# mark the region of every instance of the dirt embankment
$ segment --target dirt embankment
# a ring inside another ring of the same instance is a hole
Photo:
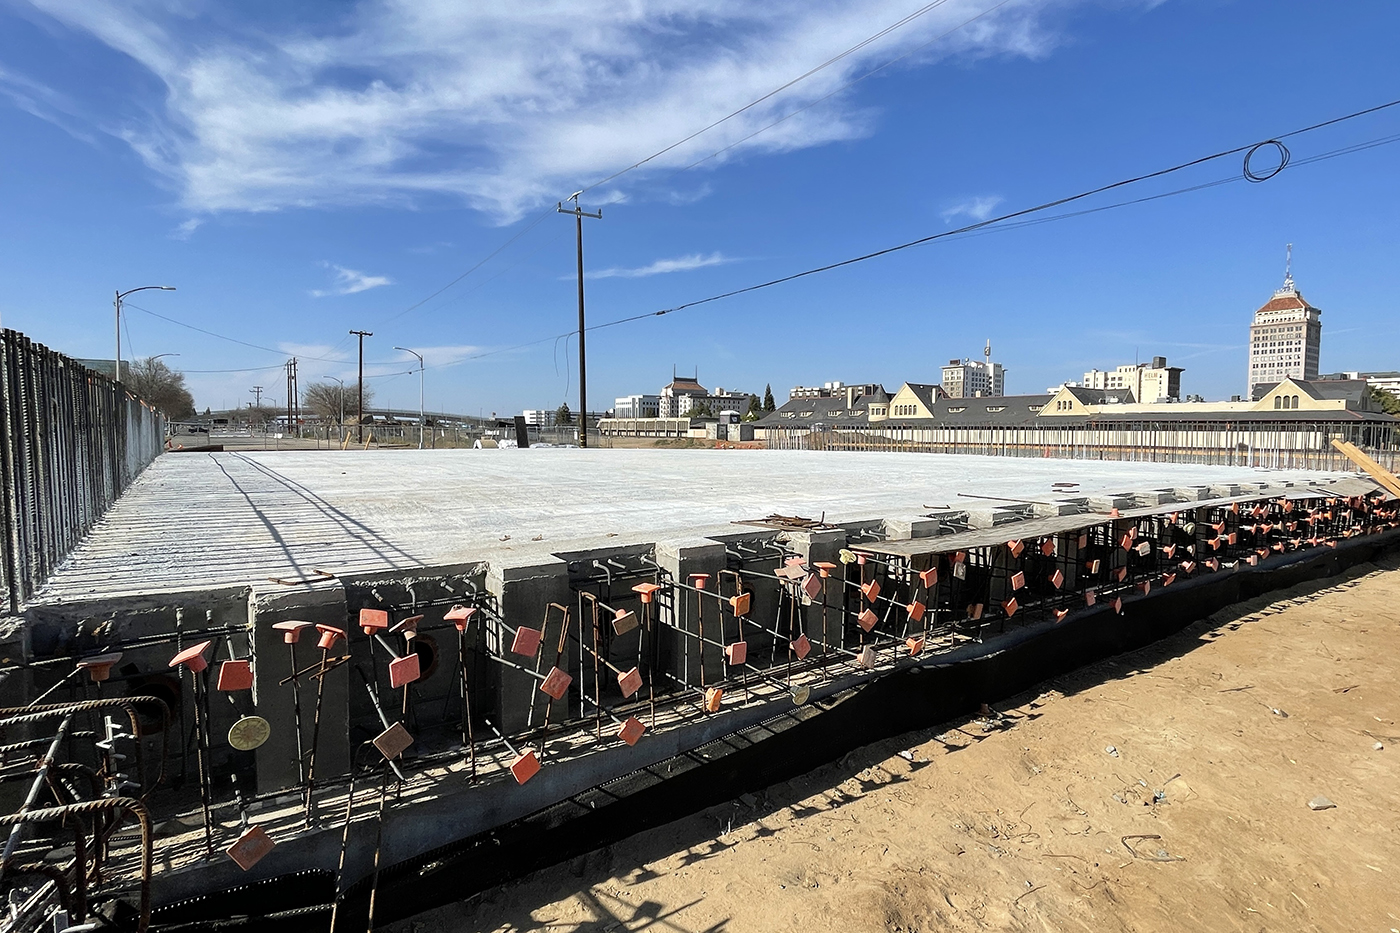
[[[1233,608],[1155,646],[1048,682],[984,719],[956,722],[852,753],[839,763],[471,899],[395,925],[400,933],[477,930],[630,931],[1001,931],[1400,931],[1400,710],[1400,563],[1394,560],[1327,585],[1303,587]]]

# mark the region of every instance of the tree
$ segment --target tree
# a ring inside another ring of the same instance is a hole
[[[776,411],[776,405],[770,384],[766,385],[763,404],[763,412],[768,413]]]
[[[169,421],[187,420],[195,415],[194,399],[186,386],[184,374],[173,370],[162,360],[154,358],[133,360],[126,367],[125,387],[134,395],[161,411]]]
[[[702,402],[698,403],[692,402],[690,410],[681,417],[695,418],[714,417],[715,413],[711,408],[708,402]]]
[[[358,411],[359,398],[357,385],[353,383],[345,385],[337,382],[323,381],[308,384],[303,391],[303,407],[318,418],[330,422],[339,422],[343,413],[346,419],[353,419]],[[373,389],[367,384],[364,390],[364,403],[367,409],[373,400]]]
[[[555,412],[555,420],[556,424],[565,425],[573,424],[573,415],[567,403],[562,403]]]
[[[747,410],[744,416],[744,421],[757,421],[762,417],[763,411],[761,403],[757,395],[750,394]]]
[[[1393,415],[1400,415],[1400,397],[1378,386],[1368,386],[1372,402],[1384,412]]]

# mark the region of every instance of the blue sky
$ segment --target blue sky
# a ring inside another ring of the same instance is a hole
[[[534,3],[486,13],[480,4],[393,0],[335,4],[0,1],[0,320],[72,356],[111,357],[113,289],[172,283],[178,292],[133,295],[136,307],[270,350],[210,338],[128,306],[129,353],[177,353],[201,408],[243,403],[256,383],[281,401],[283,359],[300,355],[302,380],[355,373],[350,328],[371,329],[365,353],[382,401],[415,407],[418,387],[395,344],[426,353],[428,407],[485,414],[577,402],[574,348],[575,298],[572,220],[551,213],[554,203],[760,97],[921,8],[917,0]],[[1200,0],[947,0],[885,36],[641,168],[587,191],[583,205],[605,213],[586,227],[590,324],[656,310],[886,246],[1273,135],[1400,97],[1400,6],[1380,0],[1334,4]],[[948,358],[977,355],[989,337],[1012,392],[1035,392],[1085,371],[1161,354],[1185,368],[1183,390],[1216,399],[1243,391],[1247,322],[1282,280],[1284,244],[1292,241],[1297,284],[1323,312],[1322,370],[1398,368],[1396,268],[1400,268],[1400,143],[1304,165],[1307,158],[1400,133],[1400,107],[1288,141],[1295,164],[1266,184],[1231,183],[1143,204],[937,243],[761,292],[588,334],[591,408],[630,392],[656,392],[675,366],[698,369],[705,385],[759,391],[829,381],[936,382]],[[1093,207],[1239,175],[1234,157],[1078,206]],[[515,236],[495,258],[419,305]]]

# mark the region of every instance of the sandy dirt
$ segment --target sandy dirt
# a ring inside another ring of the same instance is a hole
[[[396,933],[478,930],[627,931],[1067,931],[1400,931],[1400,697],[1395,680],[1400,651],[1400,560],[1230,608],[1157,645],[1062,677],[998,707],[991,718],[959,721],[866,748],[805,776],[394,926]],[[1336,806],[1314,811],[1308,803],[1321,794]]]

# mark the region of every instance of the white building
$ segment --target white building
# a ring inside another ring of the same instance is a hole
[[[660,417],[660,396],[640,394],[616,398],[614,406],[614,417],[620,419],[653,418]]]
[[[1150,404],[1161,401],[1174,401],[1180,399],[1180,377],[1184,369],[1177,367],[1168,367],[1166,357],[1153,357],[1151,364],[1141,363],[1120,365],[1111,371],[1100,371],[1095,369],[1085,373],[1081,386],[1094,389],[1126,389],[1131,391],[1139,404]]]
[[[1004,395],[1004,370],[1002,365],[991,361],[991,345],[989,339],[984,352],[984,361],[954,359],[942,368],[942,388],[949,398],[979,397],[999,397]]]
[[[693,377],[677,377],[673,371],[673,381],[662,388],[659,398],[658,406],[660,418],[675,418],[684,415],[693,407],[695,399],[708,397],[709,393],[698,381],[698,373]]]
[[[1291,243],[1290,256],[1283,287],[1275,292],[1272,299],[1256,311],[1250,329],[1250,349],[1248,367],[1248,399],[1261,398],[1269,387],[1286,378],[1312,380],[1318,376],[1321,331],[1320,310],[1310,305],[1296,288],[1291,273]]]
[[[523,410],[522,414],[528,426],[543,427],[553,426],[556,422],[556,410]]]

